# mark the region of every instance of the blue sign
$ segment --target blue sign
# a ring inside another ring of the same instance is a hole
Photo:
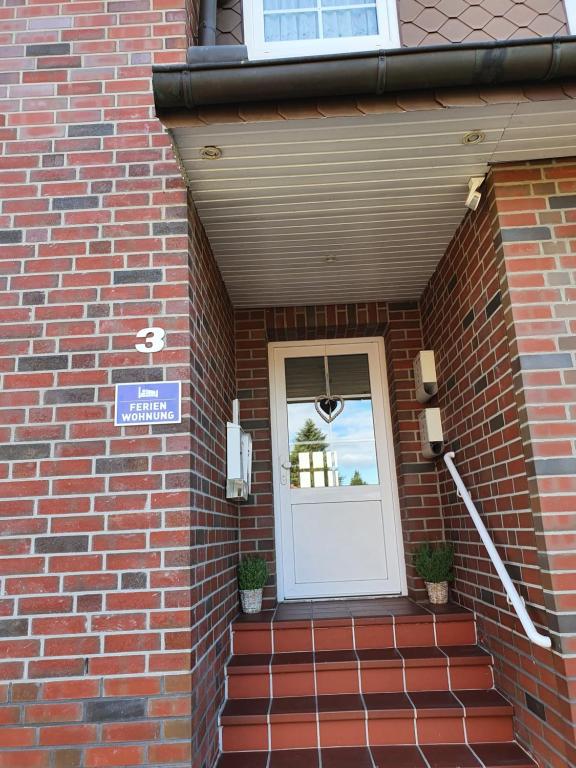
[[[170,424],[181,423],[181,382],[174,382],[152,382],[121,384],[116,384],[115,405],[115,426],[125,426],[143,424]]]

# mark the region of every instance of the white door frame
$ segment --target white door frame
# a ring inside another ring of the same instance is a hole
[[[274,350],[292,348],[296,350],[312,346],[333,346],[356,345],[368,342],[376,342],[378,350],[379,372],[382,386],[386,444],[384,453],[381,445],[378,452],[386,463],[390,480],[390,489],[394,519],[398,565],[400,572],[401,595],[407,595],[407,582],[397,479],[387,372],[384,343],[383,337],[356,337],[350,338],[318,339],[301,341],[273,342],[268,343],[268,352],[272,448],[274,511],[277,590],[278,601],[285,601],[285,591],[282,554],[284,545],[282,531],[281,489],[280,470],[281,451],[278,441],[278,374],[275,364]]]

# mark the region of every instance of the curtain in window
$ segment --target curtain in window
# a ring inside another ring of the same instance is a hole
[[[296,10],[305,9],[316,10],[317,5],[316,0],[264,0],[264,11]]]
[[[288,14],[265,15],[265,39],[268,41],[285,41],[319,39],[318,22],[317,13],[290,13]]]
[[[264,0],[264,28],[266,41],[272,42],[377,35],[378,29],[375,0]]]
[[[374,8],[362,9],[339,10],[322,13],[324,38],[346,37],[350,37],[372,35],[376,35],[378,32],[376,12]]]

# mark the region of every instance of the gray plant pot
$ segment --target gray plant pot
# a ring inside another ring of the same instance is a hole
[[[249,614],[260,613],[262,606],[262,597],[263,589],[254,589],[252,590],[240,590],[241,604],[243,612]]]

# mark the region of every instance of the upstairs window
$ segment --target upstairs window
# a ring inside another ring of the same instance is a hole
[[[244,0],[244,15],[245,37],[250,59],[277,58],[364,51],[399,47],[398,22],[396,12],[396,0]]]
[[[565,0],[565,7],[567,16],[568,28],[569,34],[576,35],[576,0]]]

